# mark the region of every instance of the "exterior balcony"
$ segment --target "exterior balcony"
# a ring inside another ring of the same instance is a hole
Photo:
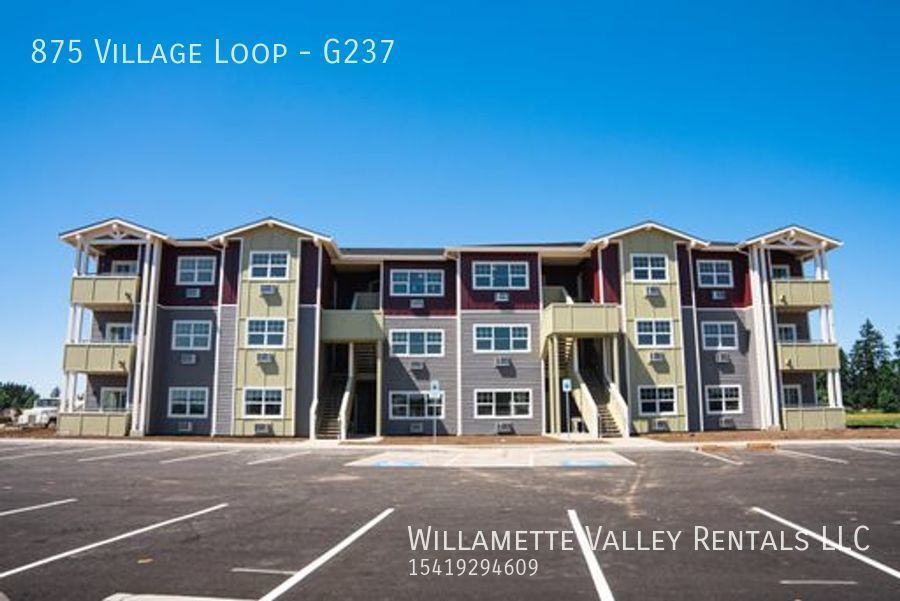
[[[838,370],[840,366],[839,352],[837,343],[811,342],[779,342],[778,346],[779,368],[785,372],[809,372]]]
[[[65,344],[63,365],[64,371],[70,373],[81,373],[97,375],[127,375],[132,369],[135,345],[127,342],[79,342]]]
[[[782,310],[805,311],[814,310],[820,307],[832,305],[832,288],[829,280],[815,279],[796,278],[792,279],[772,280],[772,303],[775,308]]]
[[[544,336],[557,335],[563,337],[596,337],[621,333],[621,325],[620,314],[618,306],[609,304],[597,304],[584,302],[570,303],[557,303],[553,302],[543,308],[541,323],[541,329]]]
[[[322,311],[321,341],[327,343],[376,342],[383,339],[385,335],[383,314],[379,306],[379,295],[375,293],[356,293],[351,309],[327,309]]]
[[[140,277],[135,275],[122,276],[112,275],[83,275],[73,277],[71,287],[71,303],[76,304],[95,311],[126,311],[131,309],[138,300],[140,291]]]

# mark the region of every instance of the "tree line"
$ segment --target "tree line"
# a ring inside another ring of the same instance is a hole
[[[868,318],[860,328],[859,335],[848,353],[841,350],[841,375],[844,403],[846,407],[854,409],[877,409],[888,412],[900,412],[900,333],[895,338],[891,348],[883,335]]]

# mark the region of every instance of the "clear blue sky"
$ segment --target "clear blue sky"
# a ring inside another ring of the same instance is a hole
[[[3,292],[0,296],[0,380],[25,381],[44,393],[58,383],[72,252],[55,238],[59,231],[116,214],[178,236],[204,235],[269,213],[335,236],[342,245],[434,245],[462,242],[580,239],[650,217],[708,238],[739,239],[795,221],[845,240],[846,247],[832,254],[839,336],[846,345],[867,315],[893,339],[900,323],[895,304],[900,294],[900,271],[893,247],[900,213],[900,5],[894,2],[771,2],[573,3],[399,2],[190,3],[42,2],[26,9],[7,5],[0,28],[0,201]],[[33,65],[30,60],[33,37],[89,38],[106,36],[127,42],[281,41],[314,50],[310,59],[265,66],[169,66]],[[316,56],[329,36],[393,38],[396,42],[388,65],[327,65]]]

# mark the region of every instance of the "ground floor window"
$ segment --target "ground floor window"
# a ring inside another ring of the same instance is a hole
[[[169,389],[168,402],[168,417],[173,418],[205,418],[207,415],[208,399],[208,388],[202,387],[172,387]]]
[[[802,386],[799,384],[785,384],[782,388],[782,392],[784,407],[791,408],[801,407],[802,399]]]
[[[127,388],[123,387],[103,387],[100,389],[99,400],[100,410],[113,412],[126,410],[128,406],[127,399]]]
[[[281,417],[283,413],[283,390],[274,388],[249,388],[244,390],[244,415],[247,417]]]
[[[389,395],[389,414],[391,419],[420,419],[431,418],[442,419],[444,415],[444,393],[440,392],[439,397],[433,398],[429,392],[411,391],[392,391]]]
[[[673,386],[638,386],[639,408],[641,415],[653,415],[676,414],[675,389]]]
[[[502,417],[523,418],[531,417],[532,413],[531,406],[531,390],[476,390],[475,395],[475,418],[498,418]]]
[[[708,413],[713,414],[742,413],[741,388],[739,385],[712,385],[706,387],[706,408]]]

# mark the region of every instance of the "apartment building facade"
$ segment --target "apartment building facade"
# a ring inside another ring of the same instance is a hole
[[[728,429],[822,429],[843,427],[844,417],[827,254],[841,242],[795,225],[739,242],[713,242],[650,221],[581,242],[458,246],[441,248],[343,248],[331,237],[272,217],[203,238],[179,239],[122,219],[111,219],[60,234],[76,250],[63,363],[65,382],[59,429],[69,435],[173,434],[331,438],[416,434],[429,435],[552,434],[577,431],[597,437],[653,432]]]

